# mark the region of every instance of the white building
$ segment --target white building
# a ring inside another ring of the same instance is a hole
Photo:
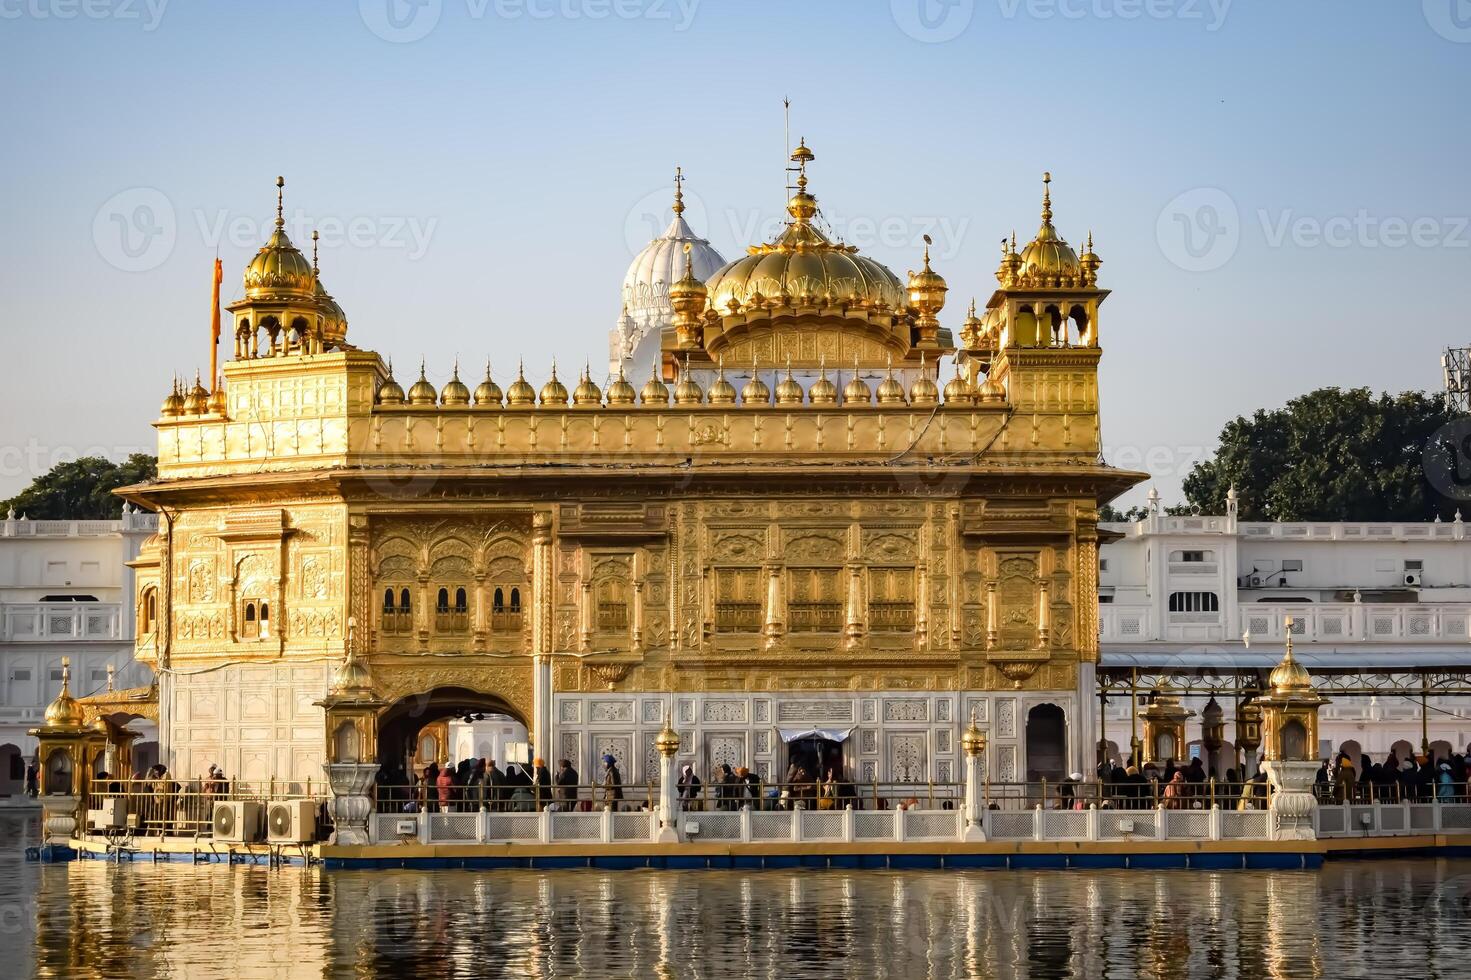
[[[1422,710],[1416,671],[1446,674],[1471,664],[1471,537],[1460,517],[1449,523],[1238,522],[1233,499],[1225,516],[1168,516],[1159,513],[1157,496],[1151,494],[1151,514],[1137,523],[1101,525],[1116,539],[1100,548],[1100,669],[1138,667],[1142,675],[1165,668],[1263,669],[1280,660],[1289,616],[1297,654],[1323,685],[1328,671],[1358,668],[1382,678],[1403,672],[1401,693],[1369,696],[1339,695],[1321,712],[1320,751],[1369,752],[1377,761],[1393,748],[1401,758],[1420,747]],[[1471,737],[1471,696],[1428,698],[1428,737],[1438,751],[1464,750]],[[1106,740],[1127,750],[1130,737],[1129,697],[1112,697],[1104,720]],[[1232,699],[1221,698],[1226,714],[1227,760],[1235,730]],[[1198,745],[1202,697],[1185,701],[1196,713],[1189,736]]]
[[[125,564],[137,556],[144,541],[157,531],[158,517],[128,509],[118,521],[74,521],[28,520],[11,512],[0,525],[0,797],[23,793],[25,767],[37,745],[27,731],[41,723],[45,707],[59,694],[63,657],[71,658],[73,695],[80,697],[106,692],[111,667],[116,690],[149,686],[153,673],[134,659],[135,616],[133,570]],[[130,726],[143,734],[134,748],[134,766],[146,766],[157,758],[156,729],[144,721]]]

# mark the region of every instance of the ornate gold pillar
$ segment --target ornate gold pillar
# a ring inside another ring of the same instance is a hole
[[[29,731],[30,736],[37,739],[39,760],[38,789],[43,812],[43,831],[45,844],[65,845],[76,831],[78,808],[87,791],[87,743],[94,733],[86,726],[83,706],[69,693],[70,658],[62,657],[62,686],[58,696],[46,709],[42,726]]]
[[[783,598],[781,583],[782,565],[775,563],[767,564],[768,578],[766,600],[765,618],[762,632],[765,638],[765,648],[769,650],[777,646],[785,632],[782,608]]]
[[[863,573],[863,565],[857,561],[851,561],[848,566],[849,581],[846,592],[845,643],[848,649],[855,649],[861,645],[866,632],[865,625],[864,593],[862,577]]]
[[[546,511],[533,514],[532,599],[532,646],[533,700],[530,738],[536,757],[549,758],[552,741],[552,698],[553,674],[552,670],[555,572],[553,548],[552,515]]]

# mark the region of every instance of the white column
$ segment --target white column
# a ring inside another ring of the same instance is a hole
[[[538,654],[533,657],[533,712],[532,727],[533,757],[551,760],[553,704],[553,692],[552,657],[545,654]]]
[[[1078,709],[1075,713],[1074,723],[1070,726],[1074,734],[1074,769],[1088,777],[1097,769],[1098,713],[1101,709],[1097,695],[1096,664],[1092,662],[1080,662],[1078,669]]]

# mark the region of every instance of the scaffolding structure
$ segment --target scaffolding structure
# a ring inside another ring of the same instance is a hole
[[[1471,347],[1448,348],[1442,357],[1444,384],[1449,407],[1453,413],[1460,415],[1471,415]]]

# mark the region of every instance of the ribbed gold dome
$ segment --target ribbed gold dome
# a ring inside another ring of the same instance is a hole
[[[885,378],[877,388],[877,402],[882,405],[891,405],[906,404],[905,392],[902,384],[894,377],[891,363]]]
[[[44,724],[48,727],[83,727],[85,718],[81,704],[71,694],[69,689],[70,671],[69,659],[63,658],[61,689],[56,699],[49,704],[44,713]]]
[[[435,406],[438,400],[436,389],[427,379],[424,362],[421,362],[421,376],[411,387],[408,392],[408,403],[415,406]]]
[[[957,373],[946,385],[944,389],[944,399],[947,404],[964,404],[972,401],[972,391],[966,378],[960,373],[957,364]]]
[[[920,373],[910,387],[909,396],[911,404],[926,406],[934,405],[938,401],[940,392],[934,380],[930,377],[924,355],[922,353]]]
[[[724,376],[723,360],[718,366],[716,379],[707,395],[708,402],[713,405],[730,405],[735,403],[737,396],[736,390]]]
[[[494,382],[491,372],[491,365],[487,361],[485,378],[477,387],[473,396],[474,405],[478,407],[499,407],[503,400],[503,393],[499,385]]]
[[[843,392],[843,400],[845,405],[852,406],[865,406],[871,404],[872,398],[872,391],[870,387],[860,376],[858,363],[855,358],[853,375],[844,387]]]
[[[978,400],[983,403],[995,403],[1004,402],[1006,398],[1005,386],[998,380],[989,376],[980,386],[978,394]]]
[[[643,387],[639,397],[640,403],[646,405],[655,405],[664,406],[668,404],[670,396],[669,388],[660,380],[658,373],[658,367],[656,363],[649,379]]]
[[[539,403],[543,405],[554,405],[563,406],[567,404],[569,396],[567,390],[558,378],[555,361],[553,361],[550,380],[543,385],[538,397]]]
[[[573,404],[581,407],[602,406],[602,393],[600,388],[592,381],[589,368],[585,367],[580,377],[579,382],[573,393]]]
[[[1081,270],[1079,260],[1073,249],[1058,234],[1052,223],[1053,214],[1050,198],[1051,175],[1044,173],[1044,197],[1042,215],[1042,223],[1036,236],[1020,253],[1020,274],[1025,277],[1039,279],[1050,282],[1078,276]]]
[[[768,405],[771,400],[771,392],[768,386],[761,380],[758,368],[753,362],[751,379],[741,389],[741,401],[743,405]]]
[[[222,382],[216,381],[215,386],[210,395],[207,409],[210,413],[223,416],[227,413],[228,405],[226,391]]]
[[[794,405],[803,403],[804,393],[800,383],[793,378],[791,370],[790,363],[788,363],[785,376],[778,383],[775,392],[775,400],[777,405]]]
[[[674,391],[674,402],[678,405],[697,405],[703,402],[704,394],[703,390],[690,375],[687,366],[681,372]]]
[[[808,398],[812,405],[836,405],[838,392],[835,384],[827,377],[825,364],[820,364],[820,376],[812,385],[808,392]]]
[[[468,388],[460,379],[458,373],[458,364],[456,360],[451,378],[441,393],[441,403],[447,407],[458,407],[468,405],[471,399],[471,394]]]
[[[167,418],[177,417],[184,413],[185,400],[180,390],[180,386],[177,378],[174,379],[170,393],[163,401],[160,411],[161,416]]]
[[[196,415],[204,414],[208,408],[209,393],[202,385],[200,377],[196,373],[196,383],[184,398],[183,414]]]
[[[610,406],[617,405],[633,405],[636,401],[636,393],[631,384],[627,381],[622,364],[620,363],[618,376],[610,386],[606,394],[607,402]]]
[[[909,304],[919,310],[932,314],[937,313],[943,309],[948,288],[946,281],[930,267],[929,239],[927,235],[924,256],[924,264],[921,271],[910,273],[907,286]]]
[[[404,391],[394,378],[391,359],[387,365],[388,377],[379,388],[377,394],[378,403],[384,405],[400,405],[406,403],[407,399]]]
[[[274,231],[266,243],[248,265],[244,273],[243,282],[247,299],[284,296],[315,301],[315,279],[311,263],[291,242],[284,229],[283,198],[284,178],[277,177],[278,207]]]
[[[1290,621],[1288,625],[1289,634],[1283,659],[1270,673],[1268,683],[1272,693],[1295,693],[1310,692],[1312,688],[1311,678],[1307,670],[1295,660],[1290,633],[1292,626]]]
[[[506,392],[506,404],[511,407],[529,407],[534,405],[536,400],[536,392],[524,377],[524,365],[518,364],[518,376]]]

